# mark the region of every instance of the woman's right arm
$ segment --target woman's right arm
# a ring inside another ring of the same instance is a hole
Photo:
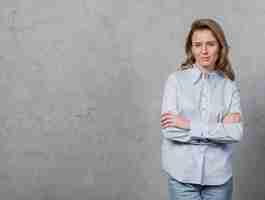
[[[161,131],[162,133],[164,138],[175,141],[179,142],[188,143],[198,143],[198,139],[192,139],[192,138],[198,131],[195,130],[191,131],[190,128],[190,120],[180,115],[179,116],[180,110],[177,94],[177,82],[176,75],[177,74],[173,73],[168,78],[165,84],[163,95],[162,103],[161,120]],[[207,141],[202,139],[200,142],[200,144],[204,142],[209,143]]]

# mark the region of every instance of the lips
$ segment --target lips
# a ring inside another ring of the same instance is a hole
[[[210,57],[202,57],[201,59],[204,61],[209,61],[210,59]]]

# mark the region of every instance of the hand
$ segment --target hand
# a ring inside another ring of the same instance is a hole
[[[241,118],[240,113],[236,112],[237,113],[230,113],[224,117],[223,122],[223,123],[227,124],[232,123],[236,123],[240,122]]]
[[[166,112],[161,115],[161,124],[162,128],[176,127],[179,128],[187,128],[185,129],[189,128],[190,124],[190,120],[186,119],[186,118],[172,112]]]

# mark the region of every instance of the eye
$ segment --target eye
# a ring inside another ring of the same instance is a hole
[[[212,42],[208,42],[207,45],[212,47],[217,45],[218,44],[214,41],[210,41]]]
[[[192,46],[196,47],[197,48],[201,47],[202,45],[203,44],[199,42],[195,42],[191,44],[193,45]]]

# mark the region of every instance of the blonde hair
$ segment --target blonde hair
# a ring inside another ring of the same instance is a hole
[[[215,65],[215,70],[223,72],[224,76],[229,79],[234,80],[235,79],[235,75],[228,57],[229,49],[229,47],[226,40],[224,32],[219,24],[215,21],[211,19],[199,19],[197,20],[196,20],[192,23],[190,31],[186,39],[185,46],[186,60],[181,64],[180,69],[182,70],[190,68],[192,68],[192,64],[196,63],[195,62],[195,59],[192,53],[192,37],[194,32],[198,30],[210,30],[214,36],[217,40],[219,45],[219,55]]]

